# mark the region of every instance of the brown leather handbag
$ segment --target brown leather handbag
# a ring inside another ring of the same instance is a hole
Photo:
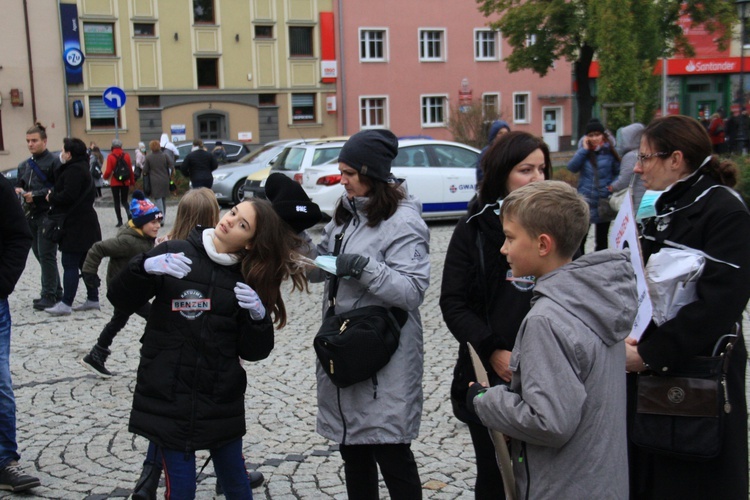
[[[731,410],[728,394],[726,377],[731,351],[737,339],[737,334],[723,337],[715,350],[718,354],[708,357],[695,357],[668,376],[659,375],[653,372],[645,372],[638,375],[636,412],[631,434],[633,443],[650,452],[687,460],[701,461],[715,458],[721,451],[725,417]]]

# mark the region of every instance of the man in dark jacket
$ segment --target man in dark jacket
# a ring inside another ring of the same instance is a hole
[[[731,152],[735,154],[742,154],[743,149],[747,149],[748,140],[750,139],[750,121],[746,111],[733,110],[732,115],[727,122],[726,131],[730,144]]]
[[[193,142],[193,151],[186,156],[180,168],[184,176],[190,179],[192,188],[206,187],[210,189],[213,183],[213,179],[212,172],[218,168],[218,163],[216,158],[204,149],[203,141],[196,138]]]
[[[26,131],[26,141],[31,157],[19,164],[15,192],[23,196],[27,222],[33,238],[31,247],[34,255],[41,267],[41,289],[40,298],[34,299],[33,304],[34,309],[41,310],[51,307],[61,299],[63,293],[57,265],[57,244],[50,241],[42,235],[43,222],[49,209],[49,205],[46,196],[54,184],[54,172],[60,164],[59,159],[47,150],[47,137],[45,127],[37,123]]]
[[[12,292],[25,267],[27,256],[33,240],[30,228],[24,221],[24,214],[13,192],[13,187],[8,180],[0,175],[0,211],[3,215],[0,219],[0,489],[12,491],[24,491],[40,485],[39,479],[24,473],[18,464],[20,457],[17,451],[16,432],[16,408],[11,379],[10,362],[11,319],[9,308],[8,297]]]

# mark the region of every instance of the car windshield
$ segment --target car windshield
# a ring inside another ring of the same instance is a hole
[[[302,164],[305,153],[305,148],[287,148],[279,157],[273,167],[276,170],[299,170]]]
[[[272,159],[277,155],[282,146],[276,145],[266,145],[249,153],[237,160],[237,163],[248,163],[252,162],[257,163],[266,163]]]

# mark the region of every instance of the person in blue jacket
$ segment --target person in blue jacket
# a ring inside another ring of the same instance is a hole
[[[594,118],[587,124],[583,141],[581,146],[567,165],[568,170],[574,173],[580,173],[578,180],[578,192],[589,203],[591,223],[595,225],[595,251],[607,249],[607,237],[611,220],[600,213],[598,206],[600,198],[608,199],[612,193],[612,184],[619,175],[620,167],[620,158],[605,131],[603,124],[598,120]],[[586,236],[581,243],[581,253],[584,253]]]
[[[488,134],[488,138],[487,145],[482,149],[475,165],[476,175],[477,191],[479,191],[479,185],[484,177],[484,173],[481,162],[488,149],[494,144],[497,139],[510,131],[510,127],[507,122],[500,120],[496,120],[491,125]]]

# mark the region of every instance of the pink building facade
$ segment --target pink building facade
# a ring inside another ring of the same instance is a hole
[[[333,5],[336,28],[336,58],[338,65],[335,96],[329,96],[329,113],[336,113],[341,134],[351,134],[366,128],[389,128],[400,136],[426,135],[438,139],[454,139],[447,126],[449,116],[470,100],[481,102],[486,109],[496,109],[513,130],[523,130],[543,137],[553,151],[570,148],[574,105],[571,64],[565,61],[558,61],[545,78],[526,70],[510,74],[503,59],[512,51],[499,32],[489,30],[487,18],[480,14],[473,0],[425,0],[393,1],[335,0]]]

